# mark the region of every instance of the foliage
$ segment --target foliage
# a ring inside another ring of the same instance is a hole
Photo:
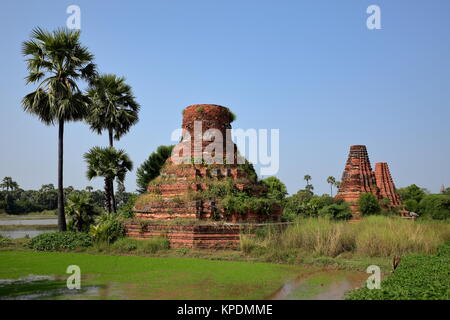
[[[380,207],[378,200],[374,194],[370,193],[362,193],[357,201],[358,209],[363,215],[371,215],[380,213],[381,208]]]
[[[286,185],[277,178],[275,177],[269,177],[260,181],[261,185],[262,185],[267,188],[267,196],[268,198],[277,200],[282,201],[284,200],[287,194],[287,190]]]
[[[114,179],[117,179],[120,183],[124,181],[127,172],[132,170],[133,164],[128,155],[124,150],[117,150],[112,147],[105,148],[99,147],[94,147],[84,154],[84,158],[87,164],[87,170],[86,175],[89,180],[91,180],[96,177],[104,177],[105,181],[105,193],[108,212],[116,211],[115,204],[112,200],[114,196],[112,189]]]
[[[418,202],[414,199],[408,199],[403,202],[406,210],[412,212],[418,212],[419,206]]]
[[[7,237],[0,235],[0,247],[4,247],[9,245],[11,243],[11,239],[10,239]]]
[[[430,195],[425,195],[420,202],[418,208],[418,212],[424,217],[429,217],[435,219],[450,219],[450,196],[442,194],[432,194]]]
[[[89,195],[85,193],[74,193],[68,198],[66,209],[66,213],[70,219],[68,225],[68,229],[75,232],[88,232],[91,224],[93,224],[95,220],[95,216],[99,215],[101,212],[99,208],[95,205]]]
[[[133,218],[135,215],[133,211],[132,210],[139,195],[133,194],[129,196],[127,202],[118,208],[118,212],[117,212],[119,216],[126,219],[129,218]]]
[[[125,83],[125,78],[117,76],[113,74],[104,74],[97,77],[92,81],[88,90],[88,95],[91,100],[91,106],[87,121],[94,132],[101,134],[103,130],[109,131],[110,147],[112,147],[112,138],[118,140],[131,129],[129,128],[138,122],[138,114],[140,107],[133,95],[131,87]]]
[[[28,247],[35,250],[42,251],[69,250],[73,250],[82,247],[87,247],[91,246],[93,242],[91,237],[87,233],[71,232],[54,232],[52,233],[44,233],[37,236],[31,239],[28,243]]]
[[[399,266],[394,273],[381,283],[381,289],[375,290],[371,290],[363,288],[352,291],[347,294],[347,299],[352,300],[450,300],[450,280],[448,272],[448,268],[450,264],[450,241],[441,246],[438,251],[439,253],[435,255],[409,255],[402,258]]]
[[[344,254],[354,255],[360,257],[390,257],[394,255],[401,255],[411,253],[435,253],[439,245],[450,239],[450,223],[430,221],[425,223],[414,222],[396,217],[369,216],[362,218],[358,224],[352,224],[345,221],[338,221],[322,218],[297,218],[294,223],[284,228],[274,228],[258,231],[255,236],[242,235],[247,253],[260,257],[266,257],[268,261],[279,262],[289,262],[282,259],[280,255],[286,254],[292,258],[306,255],[315,256],[337,257]]]
[[[147,160],[146,159],[136,171],[138,191],[139,193],[146,193],[149,182],[159,176],[161,168],[162,168],[166,161],[171,155],[174,145],[166,146],[162,145],[157,148],[157,150],[150,155]]]
[[[102,242],[111,243],[124,236],[125,228],[121,219],[116,215],[107,213],[100,216],[97,221],[96,225],[91,226],[89,234],[97,241]]]
[[[410,199],[415,200],[418,204],[426,194],[426,193],[425,189],[421,188],[414,184],[411,185],[407,187],[398,189],[397,191],[403,201],[410,200]]]
[[[335,203],[330,205],[328,205],[319,210],[319,216],[326,218],[338,220],[347,220],[351,218],[352,216],[352,212],[349,205],[347,203],[343,202],[339,204]]]
[[[111,249],[118,252],[123,253],[131,253],[133,252],[145,254],[152,254],[157,252],[161,250],[165,250],[169,249],[169,239],[162,237],[153,238],[144,240],[138,240],[130,238],[123,238],[118,240],[111,245]]]

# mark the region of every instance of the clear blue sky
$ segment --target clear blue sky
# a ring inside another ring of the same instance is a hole
[[[310,174],[317,193],[329,192],[325,179],[331,175],[341,179],[350,144],[366,144],[373,164],[378,161],[388,161],[397,187],[415,183],[437,193],[442,183],[450,187],[449,159],[450,155],[450,18],[450,0],[370,0],[258,1],[240,0],[216,1],[209,0],[173,1],[15,1],[2,1],[0,24],[1,51],[0,104],[0,177],[11,176],[25,189],[38,188],[43,184],[56,183],[57,145],[57,127],[45,127],[34,117],[23,112],[19,101],[34,86],[25,86],[26,67],[20,52],[21,42],[29,38],[31,30],[37,26],[52,30],[66,25],[66,7],[75,4],[81,6],[82,41],[94,54],[100,71],[125,76],[142,107],[139,123],[116,145],[127,150],[137,167],[160,144],[170,144],[170,133],[181,125],[181,109],[191,104],[212,103],[229,106],[238,116],[235,128],[280,128],[281,146],[281,169],[278,175],[287,185],[291,194],[304,186],[303,174]],[[84,123],[67,125],[65,136],[65,185],[83,189],[87,184],[101,189],[103,181],[88,182],[84,176],[86,167],[81,156],[93,145],[107,145],[107,136],[94,135]],[[366,8],[373,3],[381,7],[382,30],[369,31],[366,26]],[[135,189],[135,171],[127,177],[126,187],[130,191]]]

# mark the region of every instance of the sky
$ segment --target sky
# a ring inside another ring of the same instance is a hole
[[[68,6],[74,4],[81,8],[81,42],[89,48],[101,73],[113,73],[125,77],[141,106],[140,122],[115,145],[126,150],[137,168],[160,145],[172,144],[170,133],[181,126],[181,110],[192,104],[212,103],[227,106],[237,115],[233,128],[280,129],[280,169],[276,176],[286,184],[291,194],[306,186],[303,175],[310,174],[317,194],[330,192],[325,178],[333,176],[340,180],[351,144],[363,144],[367,146],[372,166],[379,161],[388,162],[396,187],[403,187],[414,183],[437,193],[442,185],[450,186],[449,156],[450,116],[450,2],[446,0],[341,0],[267,1],[263,0],[119,1],[30,1],[2,1],[0,21],[0,71],[0,177],[11,176],[23,189],[35,189],[46,183],[57,184],[57,127],[45,126],[35,117],[24,112],[21,105],[22,96],[34,90],[34,85],[25,85],[26,67],[20,44],[29,38],[32,29],[38,26],[50,30],[66,26]],[[90,185],[102,189],[102,179],[88,181],[85,177],[86,166],[82,155],[95,145],[107,146],[107,135],[95,135],[85,123],[68,123],[65,133],[64,184],[80,188]],[[369,30],[366,25],[368,6],[379,5],[381,12],[381,30]],[[126,178],[127,192],[136,190],[135,169]]]

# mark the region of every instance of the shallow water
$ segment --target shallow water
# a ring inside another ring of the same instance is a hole
[[[301,277],[287,282],[279,289],[267,298],[270,300],[344,300],[346,292],[363,286],[368,276],[366,273],[352,271],[338,270],[324,270],[305,277]]]
[[[5,295],[0,295],[0,299],[29,300],[51,300],[104,299],[148,299],[146,292],[141,286],[131,283],[119,283],[113,282],[98,286],[93,285],[82,287],[81,290],[70,290],[65,287],[65,278],[59,278],[44,276],[29,275],[28,277],[14,280],[0,279],[0,291],[13,292]],[[265,299],[272,300],[342,300],[345,296],[345,292],[362,286],[367,277],[366,273],[340,270],[323,270],[287,282],[278,290]],[[175,292],[166,294],[165,299],[181,299]],[[183,296],[182,299],[188,299],[193,298],[188,296]],[[180,291],[184,288],[180,283]],[[30,290],[31,285],[34,289]]]
[[[57,223],[57,219],[52,218],[50,219],[0,219],[0,225],[56,225]]]

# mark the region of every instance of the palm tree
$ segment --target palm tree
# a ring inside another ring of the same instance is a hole
[[[64,126],[65,122],[82,120],[87,115],[89,99],[82,93],[77,84],[79,80],[90,80],[96,75],[95,66],[92,62],[94,57],[87,49],[79,43],[80,31],[59,29],[51,33],[39,28],[32,30],[31,39],[22,43],[22,54],[27,57],[27,66],[29,73],[26,79],[26,83],[38,83],[37,89],[24,97],[22,103],[24,110],[36,116],[46,125],[58,124],[58,226],[60,231],[66,231],[66,223],[64,209],[63,178],[63,148]]]
[[[333,176],[329,176],[326,181],[327,181],[328,185],[329,183],[330,185],[331,190],[330,195],[333,196],[333,192],[332,191],[334,184],[335,186],[336,180]]]
[[[307,174],[307,175],[304,176],[304,180],[307,182],[307,186],[309,186],[309,181],[313,179],[312,178],[311,176]]]
[[[4,189],[5,191],[5,188],[8,193],[10,189],[12,191],[19,189],[19,185],[16,183],[18,182],[13,181],[11,177],[5,177],[2,179],[2,183],[0,184],[0,188]]]
[[[105,189],[106,205],[109,213],[118,211],[114,204],[114,195],[111,188],[113,179],[117,178],[119,182],[124,182],[125,178],[127,172],[132,170],[133,164],[129,157],[124,150],[117,150],[112,147],[103,148],[99,147],[92,147],[84,156],[85,161],[87,162],[88,168],[86,175],[89,180],[91,180],[96,177],[104,177]]]
[[[335,186],[337,190],[339,190],[341,183],[340,181],[336,181],[334,184],[334,186]]]
[[[109,146],[113,148],[113,139],[118,140],[129,131],[131,127],[139,121],[138,114],[140,107],[132,93],[131,87],[125,83],[125,78],[117,76],[113,74],[104,74],[95,79],[91,84],[88,90],[88,95],[91,99],[92,107],[91,111],[87,120],[92,130],[99,134],[106,130],[108,131],[109,141]]]
[[[125,81],[125,77],[119,77],[113,74],[104,74],[95,79],[90,85],[88,92],[92,104],[92,108],[87,121],[94,132],[101,134],[105,129],[108,133],[109,141],[109,146],[113,148],[113,139],[118,140],[129,131],[131,127],[139,121],[138,114],[140,107],[136,101],[131,88]],[[111,188],[113,196],[113,206],[116,206],[114,194],[114,181],[111,181]]]
[[[93,187],[91,186],[87,186],[86,185],[85,190],[90,193],[93,191]]]

